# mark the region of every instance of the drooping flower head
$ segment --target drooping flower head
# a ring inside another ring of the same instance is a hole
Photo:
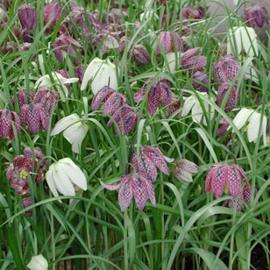
[[[182,46],[182,42],[180,37],[178,33],[174,32],[170,32],[169,31],[165,32],[160,32],[159,36],[157,39],[155,46],[155,51],[157,54],[164,53],[175,52],[180,51]]]
[[[261,28],[267,25],[269,20],[269,18],[267,10],[264,6],[260,5],[255,5],[255,6],[247,8],[244,11],[244,19],[248,26],[256,28],[255,27]]]
[[[188,183],[193,181],[192,176],[194,174],[198,172],[198,166],[194,163],[186,159],[182,159],[177,161],[173,171],[175,177],[179,180],[181,180]]]
[[[48,27],[50,30],[54,30],[53,29],[58,22],[62,14],[62,7],[59,6],[57,2],[57,0],[53,0],[53,1],[44,6],[44,24],[47,25],[48,23]]]
[[[249,181],[243,169],[239,165],[235,164],[230,165],[223,163],[218,163],[211,168],[206,177],[205,184],[205,188],[206,192],[213,192],[216,198],[220,198],[224,192],[231,196],[234,198],[228,203],[239,211],[242,207],[244,199],[248,204],[250,200],[250,186]]]
[[[183,11],[183,17],[186,19],[191,19],[196,20],[203,19],[203,18],[205,15],[205,10],[201,7],[196,7],[188,6],[190,7],[186,7]]]
[[[134,46],[130,53],[130,55],[132,59],[136,64],[141,65],[147,64],[151,62],[150,56],[147,50],[144,45],[138,44]]]
[[[173,94],[171,88],[171,82],[166,79],[161,79],[156,82],[152,79],[149,79],[137,93],[135,93],[134,98],[135,102],[139,103],[143,100],[145,95],[147,94],[147,100],[148,110],[150,114],[154,114],[160,105],[167,106],[173,101]]]
[[[214,76],[216,80],[220,83],[235,80],[240,70],[240,63],[231,55],[225,55],[224,58],[215,63],[213,67]]]
[[[225,106],[224,110],[227,112],[228,112],[232,111],[238,101],[238,96],[237,89],[228,82],[224,82],[219,86],[216,101],[216,102],[220,107],[225,101]]]
[[[0,111],[0,137],[4,139],[8,137],[12,140],[13,140],[14,136],[14,130],[18,133],[21,129],[21,122],[19,117],[17,113],[13,111],[11,111],[7,109],[3,109],[1,110]]]
[[[206,92],[207,94],[208,90],[209,80],[207,74],[203,72],[199,71],[198,71],[193,74],[192,75],[192,84],[193,88],[201,92]]]

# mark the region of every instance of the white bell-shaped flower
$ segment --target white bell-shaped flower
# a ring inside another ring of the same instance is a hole
[[[34,256],[32,257],[30,262],[27,265],[27,267],[31,270],[48,270],[48,264],[47,260],[43,257],[43,255],[39,254],[41,255]]]
[[[72,151],[76,153],[80,153],[81,145],[86,135],[88,130],[88,126],[82,122],[81,118],[75,113],[70,115],[63,118],[57,122],[51,133],[52,136],[54,136],[62,132],[63,132],[63,135],[72,146]]]
[[[98,58],[94,58],[88,66],[84,74],[81,86],[81,91],[85,90],[90,80],[91,82],[91,86],[93,94],[96,95],[104,86],[108,86],[115,90],[119,89],[118,88],[117,75],[116,65],[112,63],[107,59],[108,60],[103,60]]]
[[[64,158],[50,165],[48,172],[46,174],[46,180],[49,188],[55,197],[58,197],[58,193],[68,196],[75,196],[75,189],[74,185],[83,190],[87,190],[87,181],[85,176],[81,169],[69,158]]]

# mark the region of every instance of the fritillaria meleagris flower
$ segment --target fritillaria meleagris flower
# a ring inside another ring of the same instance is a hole
[[[203,18],[205,14],[205,12],[203,8],[201,7],[194,7],[188,6],[190,7],[186,7],[183,11],[183,15],[184,19],[192,19],[196,20],[203,19]]]
[[[63,34],[60,35],[60,36],[56,38],[56,39],[52,44],[53,49],[54,47],[54,53],[57,60],[62,63],[64,62],[66,57],[68,56],[69,57],[73,60],[75,64],[78,64],[79,63],[78,58],[79,52],[81,51],[82,47],[78,41],[67,35]]]
[[[211,168],[206,177],[205,184],[205,188],[206,192],[213,192],[216,198],[220,198],[224,192],[233,197],[229,204],[231,206],[238,210],[242,209],[243,200],[245,200],[248,204],[250,200],[250,186],[249,181],[243,169],[238,165],[234,164],[230,165],[223,163],[218,163]]]
[[[134,98],[135,102],[139,103],[143,100],[145,95],[147,95],[147,100],[148,110],[150,114],[154,114],[157,110],[160,104],[161,105],[167,107],[173,100],[173,94],[171,88],[171,82],[166,79],[161,79],[156,82],[152,79],[148,79],[147,81],[140,90],[136,93],[135,92]]]
[[[200,53],[201,48],[197,47],[196,48],[192,48],[183,53],[181,57],[181,62],[182,68],[186,71],[190,71],[188,72],[194,73],[197,71],[203,71],[207,63],[207,58],[204,56],[198,55],[199,51]]]
[[[186,159],[182,159],[177,161],[173,171],[174,176],[179,180],[189,183],[193,181],[192,176],[194,174],[198,172],[198,166],[194,163]]]
[[[36,148],[34,151],[30,148],[25,148],[23,155],[19,155],[14,158],[7,169],[6,176],[9,181],[12,188],[13,188],[17,195],[24,196],[30,193],[28,181],[28,176],[34,175],[34,179],[38,182],[43,179],[43,172],[46,166],[46,160],[44,160],[44,156],[40,149]]]
[[[108,122],[108,126],[110,126],[114,123],[116,123],[120,133],[127,135],[134,129],[137,123],[137,115],[134,109],[128,105],[125,104],[117,110],[116,110],[112,116],[112,119]]]
[[[220,123],[219,121],[219,126],[217,130],[217,136],[219,137],[223,137],[224,135],[227,131],[230,125],[224,118],[221,118]]]
[[[43,255],[40,254],[40,255],[33,256],[30,261],[27,265],[27,267],[31,270],[48,270],[48,263],[46,259],[45,259]]]
[[[123,211],[128,208],[134,197],[136,204],[139,209],[143,209],[148,199],[149,199],[154,207],[156,204],[154,189],[153,184],[157,177],[157,169],[158,169],[165,174],[168,175],[169,173],[167,162],[172,162],[172,159],[170,159],[164,155],[162,153],[159,148],[154,146],[144,145],[138,153],[134,153],[132,157],[132,165],[133,173],[122,177],[120,183],[112,185],[101,182],[102,186],[106,189],[113,191],[118,190],[118,199],[121,210]]]
[[[199,71],[198,71],[193,74],[192,75],[192,87],[197,90],[201,92],[206,92],[207,94],[208,90],[209,80],[207,74],[203,72]]]
[[[97,92],[92,101],[92,107],[93,111],[97,111],[104,102],[103,111],[105,115],[111,116],[111,120],[108,122],[108,126],[112,126],[113,123],[116,123],[120,132],[127,135],[133,130],[136,125],[137,121],[137,115],[133,108],[128,105],[126,98],[123,94],[117,92],[110,87],[105,86],[101,90]]]
[[[4,109],[0,110],[0,137],[4,139],[8,137],[12,140],[13,140],[14,136],[14,131],[18,132],[16,133],[20,132],[21,128],[21,125],[20,118],[16,112],[8,110],[9,109]]]
[[[112,63],[108,60],[103,60],[98,58],[94,58],[90,63],[86,69],[83,78],[81,85],[81,91],[85,90],[87,86],[89,81],[91,81],[91,85],[92,91],[95,94],[105,86],[108,86],[116,90],[118,89],[118,83],[117,78],[116,65]]]
[[[62,7],[59,6],[57,2],[57,0],[54,0],[46,5],[45,4],[44,11],[44,24],[47,25],[50,30],[52,30],[59,21],[62,14]]]
[[[264,6],[260,5],[255,5],[255,6],[247,8],[244,11],[244,19],[246,23],[249,27],[256,27],[261,28],[267,25],[269,20],[267,9]]]
[[[50,190],[56,198],[60,193],[66,196],[75,196],[75,189],[74,185],[83,190],[87,190],[87,180],[84,174],[80,168],[69,158],[64,158],[57,161],[50,165],[49,169],[46,174],[46,180]]]
[[[155,52],[158,54],[162,53],[166,54],[172,52],[180,51],[182,47],[182,42],[180,37],[178,33],[175,32],[163,31],[164,32],[160,32],[159,36],[156,41],[155,48]]]
[[[237,114],[233,120],[233,123],[237,129],[241,129],[247,125],[247,133],[248,141],[256,143],[261,136],[263,137],[263,141],[264,145],[267,145],[267,140],[266,136],[267,132],[267,117],[261,113],[258,112],[252,109],[242,108]]]
[[[32,40],[32,36],[31,38],[32,33],[36,26],[37,22],[37,14],[36,9],[32,6],[28,4],[24,4],[19,8],[18,15],[23,31],[23,37],[24,41],[29,42],[33,41]]]
[[[145,206],[147,201],[150,200],[153,206],[155,206],[156,202],[153,184],[152,182],[142,176],[138,175],[127,175],[122,177],[120,183],[115,185],[106,184],[102,182],[102,186],[106,189],[112,191],[118,190],[118,200],[121,210],[124,211],[128,208],[134,197],[137,207],[142,210]]]
[[[231,55],[225,55],[224,58],[215,63],[213,67],[214,76],[216,80],[220,83],[235,80],[239,72],[240,68],[240,63]]]
[[[63,131],[63,135],[72,146],[72,151],[75,153],[79,153],[81,148],[81,145],[86,135],[88,130],[88,126],[84,124],[78,114],[75,113],[70,115],[63,118],[57,122],[51,133],[51,137],[57,135]]]
[[[21,125],[27,126],[32,134],[35,134],[42,130],[48,131],[49,121],[52,113],[58,101],[59,97],[57,92],[46,89],[40,89],[37,93],[28,95],[24,91],[20,91],[17,96],[20,109],[20,115]]]
[[[225,103],[224,109],[227,113],[228,112],[232,111],[236,104],[238,100],[238,96],[237,89],[228,82],[224,82],[219,86],[217,95],[216,99],[216,103],[220,106],[224,104],[222,103]]]
[[[134,46],[130,53],[130,55],[132,59],[136,64],[140,65],[147,64],[151,62],[150,56],[147,50],[144,45],[138,44]]]

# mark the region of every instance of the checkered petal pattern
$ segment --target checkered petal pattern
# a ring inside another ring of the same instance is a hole
[[[123,95],[117,92],[115,92],[111,94],[105,102],[104,106],[104,110],[103,110],[105,114],[112,116],[116,111],[126,103],[126,97]]]
[[[126,176],[122,177],[120,186],[118,194],[118,200],[121,210],[123,211],[127,209],[132,201],[134,194],[133,192],[132,181],[136,180],[134,176],[127,175],[129,176]]]
[[[244,19],[247,25],[251,27],[256,27],[261,28],[267,25],[269,20],[269,18],[267,10],[264,6],[260,5],[255,5],[255,6],[247,8],[244,11]]]
[[[221,106],[226,97],[226,101],[224,110],[227,112],[228,112],[232,111],[238,101],[238,97],[237,90],[234,86],[231,86],[229,82],[224,82],[219,86],[217,95],[216,99],[216,103],[220,106]],[[228,94],[228,98],[227,96]]]
[[[115,92],[113,89],[107,86],[105,86],[99,91],[98,92],[94,97],[92,101],[92,110],[95,111],[99,109],[102,103],[106,101],[110,96],[112,94]]]

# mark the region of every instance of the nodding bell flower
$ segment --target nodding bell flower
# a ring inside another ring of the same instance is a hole
[[[89,82],[90,81],[91,81],[91,85],[92,91],[95,95],[105,86],[107,86],[115,90],[119,89],[118,88],[116,65],[112,63],[108,60],[103,60],[98,58],[94,58],[90,63],[86,69],[83,78],[81,86],[81,91],[85,90]]]
[[[60,63],[64,63],[66,57],[67,57],[71,58],[74,62],[75,64],[79,64],[78,57],[82,48],[81,44],[77,41],[68,35],[62,34],[60,36],[56,38],[56,39],[52,44],[53,49],[54,47],[54,53],[56,58]]]
[[[47,260],[43,257],[43,255],[39,254],[41,255],[33,256],[30,261],[27,265],[27,267],[31,270],[48,270],[48,264]]]
[[[233,28],[229,30],[227,40],[227,50],[228,54],[231,54],[239,58],[253,58],[258,55],[259,45],[258,47],[257,35],[254,29],[254,28],[242,26],[238,26],[240,27],[233,27]]]
[[[140,65],[149,64],[151,61],[150,56],[145,46],[141,45],[142,44],[138,44],[134,46],[130,53],[131,58],[136,64]]]
[[[219,86],[217,95],[216,99],[216,103],[220,106],[224,103],[225,103],[224,109],[227,113],[228,112],[232,111],[236,104],[239,96],[237,92],[237,89],[228,82],[224,82]]]
[[[75,186],[85,191],[87,190],[87,181],[85,176],[81,169],[69,158],[63,158],[50,165],[49,169],[46,174],[46,180],[49,188],[52,193],[55,197],[59,197],[59,193],[65,196],[75,196]]]
[[[132,161],[132,166],[134,170],[138,175],[142,175],[143,176],[147,179],[153,182],[156,180],[157,176],[157,169],[158,169],[163,173],[166,175],[169,175],[169,170],[167,164],[167,162],[172,162],[173,160],[163,155],[159,148],[154,146],[144,145],[141,150],[140,153],[133,154]]]
[[[174,32],[164,31],[165,32],[160,32],[159,36],[156,41],[155,48],[155,52],[158,54],[162,53],[166,54],[170,52],[173,52],[180,51],[182,47],[182,42],[180,37],[178,33]]]
[[[18,15],[23,31],[23,35],[24,41],[29,42],[27,41],[31,42],[32,40],[32,36],[31,38],[32,33],[36,26],[37,22],[37,14],[36,10],[33,6],[26,4],[25,4],[21,6],[18,11]]]
[[[199,51],[200,53],[201,48],[197,47],[196,48],[192,48],[183,53],[181,57],[181,63],[183,70],[193,73],[194,73],[197,71],[203,71],[207,63],[207,58],[204,56],[198,55]]]
[[[208,75],[206,73],[199,71],[198,71],[193,74],[192,75],[192,87],[200,92],[208,92],[208,88],[209,82]]]
[[[232,200],[230,200],[229,205],[237,210],[241,210],[244,199],[248,204],[250,201],[250,196],[251,190],[250,186],[249,181],[243,169],[238,165],[234,164],[230,165],[223,163],[218,163],[211,168],[206,177],[205,184],[205,188],[206,192],[213,192],[216,198],[220,198],[224,192],[232,196]]]
[[[47,74],[38,79],[35,84],[35,89],[39,89],[44,88],[51,89],[55,88],[59,93],[62,100],[63,100],[67,97],[69,93],[68,92],[67,85],[74,83],[77,83],[79,80],[79,78],[66,78],[59,73],[57,72],[52,72],[52,74],[51,75]]]
[[[32,93],[28,94],[23,91],[18,91],[17,98],[20,109],[20,115],[21,125],[27,126],[32,134],[37,134],[41,129],[47,131],[49,126],[49,121],[54,109],[55,108],[59,98],[59,96],[57,92],[46,89],[41,89],[36,93]]]
[[[181,116],[184,117],[188,115],[191,112],[193,122],[197,123],[201,123],[202,121],[202,124],[207,125],[206,116],[205,118],[204,110],[206,114],[208,117],[209,115],[210,120],[213,118],[214,114],[214,110],[212,106],[205,101],[205,99],[211,100],[211,98],[206,94],[208,93],[203,93],[197,92],[195,96],[193,93],[190,97],[186,98],[182,109]]]
[[[244,19],[247,25],[250,27],[257,28],[255,27],[261,28],[267,25],[269,20],[267,9],[264,6],[260,5],[255,5],[255,6],[247,8],[244,11]]]
[[[247,126],[247,133],[248,141],[256,143],[258,139],[262,136],[263,136],[263,142],[265,146],[267,143],[267,135],[266,137],[267,129],[267,117],[264,115],[252,109],[242,108],[237,114],[233,120],[233,123],[236,127],[239,130],[246,126]]]
[[[181,180],[188,183],[193,182],[192,175],[198,172],[198,166],[194,163],[186,159],[182,159],[177,161],[173,171],[175,177],[179,180]]]
[[[78,116],[79,115],[75,113],[70,115],[63,118],[57,122],[51,133],[51,137],[57,135],[63,131],[63,135],[66,139],[72,146],[72,151],[76,153],[80,153],[81,145],[88,131],[88,126],[82,122],[82,119]]]
[[[204,18],[205,14],[205,10],[201,7],[194,7],[188,6],[190,7],[186,7],[183,11],[183,17],[188,20],[188,19],[199,20]]]
[[[152,182],[140,175],[127,175],[122,177],[120,183],[115,185],[107,184],[101,182],[102,186],[107,190],[114,191],[118,190],[118,200],[121,210],[121,211],[125,211],[129,207],[134,197],[137,207],[142,210],[145,206],[147,201],[150,200],[153,206],[157,205],[156,204],[154,189]]]
[[[111,119],[108,123],[108,126],[112,126],[113,123],[116,123],[120,132],[127,135],[133,130],[136,125],[137,121],[137,115],[133,108],[130,107],[127,103],[126,97],[122,94],[115,91],[111,88],[105,85],[94,97],[92,101],[92,107],[93,111],[97,111],[103,102],[104,104],[103,113],[111,117]]]
[[[39,148],[35,148],[34,151],[30,148],[25,148],[23,155],[19,155],[14,158],[7,169],[6,174],[7,178],[9,181],[12,188],[13,188],[17,195],[22,196],[29,195],[30,193],[28,182],[28,177],[33,176],[35,181],[38,182],[42,181],[43,177],[43,173],[46,167],[47,162],[44,160],[44,156],[42,152]]]
[[[166,79],[160,79],[157,81],[152,80],[154,79],[148,79],[147,81],[140,90],[136,93],[135,92],[134,98],[135,102],[140,103],[144,98],[147,94],[147,98],[148,110],[150,114],[154,114],[157,110],[159,105],[167,106],[170,105],[173,100],[173,94],[171,88],[171,82]]]
[[[45,4],[44,11],[44,24],[47,25],[50,30],[54,30],[53,29],[60,19],[60,18],[62,14],[62,7],[59,6],[57,2],[57,0],[54,0],[46,5]]]
[[[227,82],[234,80],[236,80],[235,79],[239,73],[240,69],[240,63],[231,55],[225,55],[224,58],[215,63],[213,69],[214,76],[216,80],[220,83]]]
[[[0,110],[0,137],[4,139],[8,137],[12,140],[14,139],[14,132],[15,130],[18,134],[19,133],[21,129],[21,125],[20,118],[16,112],[5,109],[1,109],[3,110]]]

